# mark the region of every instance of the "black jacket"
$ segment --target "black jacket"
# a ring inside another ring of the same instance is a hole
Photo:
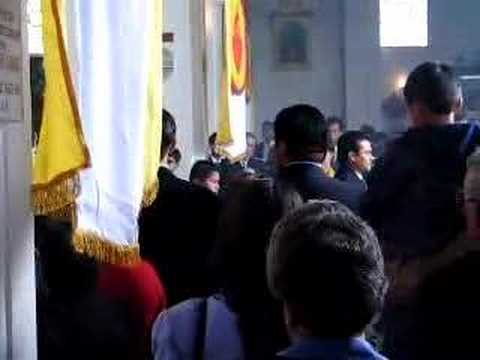
[[[215,239],[219,210],[218,198],[208,190],[197,186],[176,177],[167,168],[160,168],[158,175],[160,185],[157,197],[151,206],[143,210],[139,220],[140,234],[140,248],[142,257],[152,262],[158,271],[166,287],[169,306],[189,298],[207,295],[210,289],[210,285],[208,281],[207,260]]]
[[[367,180],[368,188],[362,209],[362,216],[367,219],[377,232],[387,259],[405,259],[429,255],[442,249],[458,234],[462,227],[461,207],[458,202],[466,169],[466,159],[480,142],[480,131],[477,126],[466,124],[422,128],[409,130],[388,147],[384,157],[378,160]]]
[[[367,185],[365,181],[359,178],[357,174],[355,172],[350,166],[346,165],[341,165],[335,176],[335,178],[341,181],[349,184],[353,187],[357,188],[359,191],[364,192],[367,190]]]
[[[332,178],[328,177],[321,168],[311,163],[297,162],[299,163],[293,163],[281,169],[278,176],[277,182],[290,186],[298,192],[305,201],[317,199],[321,200],[325,199],[337,201],[345,205],[355,212],[359,212],[360,203],[362,192],[348,184]]]

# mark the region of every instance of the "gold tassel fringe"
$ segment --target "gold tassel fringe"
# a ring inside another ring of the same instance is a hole
[[[69,205],[65,207],[48,213],[48,216],[54,218],[64,221],[68,221],[72,223],[75,227],[76,223],[76,204],[74,203]]]
[[[51,215],[56,216],[56,214],[65,215],[69,215],[72,208],[74,207],[76,198],[80,191],[79,179],[77,174],[73,174],[73,175],[44,186],[33,186],[31,191],[32,205],[33,210],[36,215]]]
[[[96,233],[87,231],[77,230],[74,235],[74,247],[78,252],[94,258],[101,263],[124,265],[131,265],[141,261],[140,254],[138,246],[125,246],[113,244]]]

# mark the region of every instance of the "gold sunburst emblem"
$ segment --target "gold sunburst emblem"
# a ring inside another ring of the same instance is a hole
[[[245,90],[247,81],[248,63],[247,34],[247,30],[246,15],[243,0],[230,0],[229,24],[229,34],[227,38],[229,63],[231,68],[231,89],[234,95],[242,94]]]

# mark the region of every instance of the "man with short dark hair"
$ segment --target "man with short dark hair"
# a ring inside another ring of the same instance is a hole
[[[262,177],[267,175],[265,163],[264,161],[255,157],[256,150],[257,146],[257,139],[255,135],[250,132],[246,132],[246,145],[247,145],[245,154],[243,158],[232,165],[231,169],[229,174],[230,180],[243,177],[247,175],[252,175],[255,177]]]
[[[139,221],[140,232],[139,237],[140,249],[142,257],[152,262],[164,282],[168,295],[169,305],[173,305],[189,298],[208,295],[210,289],[207,266],[209,254],[216,235],[216,228],[219,211],[219,204],[217,196],[210,191],[178,178],[168,169],[167,160],[169,152],[175,148],[176,142],[176,125],[173,116],[168,112],[163,110],[162,123],[161,165],[158,171],[159,188],[157,197],[152,205],[142,210]]]
[[[430,269],[418,270],[450,246],[463,229],[463,217],[462,210],[457,201],[463,185],[467,158],[480,142],[480,131],[475,124],[454,124],[454,114],[462,103],[460,85],[451,67],[440,63],[424,63],[416,68],[409,76],[404,91],[412,126],[408,131],[389,146],[383,158],[378,160],[368,179],[368,188],[362,213],[377,232],[382,245],[392,283],[385,319],[385,346],[387,355],[400,360],[413,358],[415,348],[411,335],[415,330],[414,306],[418,287],[422,281],[422,275]]]
[[[283,110],[277,115],[274,126],[275,130],[275,145],[276,157],[279,168],[277,183],[281,186],[287,186],[292,188],[306,201],[314,199],[326,199],[339,201],[354,211],[358,212],[362,193],[348,184],[328,177],[321,166],[327,150],[327,125],[323,114],[315,107],[308,105],[296,105]]]
[[[220,147],[217,143],[217,133],[215,132],[209,136],[208,145],[209,149],[207,159],[212,165],[216,166],[219,172],[222,183],[222,187],[227,188],[228,186],[228,179],[231,173],[233,168],[233,164],[231,163],[229,159],[222,155],[221,150],[220,152]]]
[[[195,163],[192,168],[190,172],[190,182],[194,184],[205,188],[211,191],[216,194],[218,194],[220,190],[220,174],[218,168],[208,161],[204,160],[200,160]]]
[[[328,118],[327,117],[327,122],[328,132],[330,137],[335,145],[337,145],[338,141],[343,134],[345,130],[345,125],[344,121],[340,118],[336,116],[332,116]]]
[[[372,168],[374,159],[372,145],[368,137],[363,133],[359,131],[349,131],[342,135],[338,143],[338,159],[339,169],[336,174],[336,178],[341,181],[346,182],[359,189],[366,192],[367,188],[365,178]]]
[[[338,203],[329,201],[312,202],[287,215],[276,227],[272,234],[267,254],[267,278],[272,294],[284,304],[285,322],[292,341],[292,346],[278,355],[283,359],[333,359],[338,360],[359,359],[377,360],[383,359],[364,338],[365,329],[381,311],[387,286],[382,255],[378,241],[373,230],[344,206]]]
[[[369,188],[364,209],[364,214],[378,232],[388,259],[402,259],[428,255],[445,247],[458,233],[462,221],[457,210],[457,191],[461,189],[466,167],[466,159],[480,142],[480,131],[475,125],[463,124],[454,124],[454,114],[461,101],[460,85],[450,66],[439,63],[425,63],[416,68],[409,76],[404,91],[412,126],[406,133],[391,144],[383,158],[379,159],[369,177]]]
[[[214,164],[215,165],[217,165],[221,163],[224,159],[219,150],[221,150],[220,149],[217,143],[217,133],[215,132],[209,136],[208,141],[208,160]]]
[[[387,144],[389,140],[389,138],[386,133],[378,131],[371,125],[367,124],[363,124],[360,128],[361,132],[368,136],[372,144],[373,150],[373,155],[377,158],[383,156]]]

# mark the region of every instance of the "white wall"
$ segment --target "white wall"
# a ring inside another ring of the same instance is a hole
[[[333,114],[343,116],[345,111],[343,69],[343,2],[338,0],[313,0],[314,15],[311,19],[312,51],[312,68],[308,71],[275,71],[273,64],[273,49],[271,25],[271,14],[276,8],[277,2],[272,0],[252,0],[251,26],[255,89],[255,98],[257,130],[259,132],[262,121],[273,120],[278,111],[287,106],[299,103],[307,103],[317,106],[327,115]]]
[[[345,102],[346,111],[345,118],[350,128],[357,128],[364,124],[373,124],[378,126],[380,122],[380,75],[379,70],[380,62],[379,33],[378,12],[379,14],[378,0],[344,0],[345,28],[344,37],[345,51],[344,66],[345,74],[345,87],[346,91]]]
[[[313,45],[313,71],[301,72],[280,72],[272,70],[272,44],[270,14],[275,9],[277,2],[272,0],[254,0],[252,4],[252,27],[256,98],[256,110],[257,130],[262,121],[273,119],[278,110],[287,105],[299,102],[309,102],[319,107],[327,114],[335,114],[344,115],[350,128],[357,128],[363,124],[371,124],[383,130],[402,130],[407,124],[406,119],[392,122],[383,118],[381,107],[382,100],[398,87],[397,82],[400,77],[406,77],[411,70],[422,62],[436,60],[453,63],[461,56],[477,58],[480,51],[478,40],[480,33],[480,23],[477,18],[480,13],[480,0],[429,0],[429,32],[430,44],[428,48],[381,48],[379,42],[379,0],[311,0],[317,5],[312,25]]]
[[[345,65],[346,63],[347,117],[354,124],[370,123],[387,130],[400,130],[405,128],[408,124],[407,120],[397,120],[393,122],[383,118],[380,108],[382,99],[398,88],[398,79],[405,76],[418,65],[426,61],[440,61],[454,63],[460,55],[469,56],[480,49],[478,38],[480,34],[480,23],[477,18],[480,11],[480,2],[476,0],[463,0],[459,1],[441,0],[429,0],[429,48],[380,48],[379,43],[378,14],[378,0],[345,0],[346,30],[345,34],[346,52]]]
[[[174,42],[173,47],[175,66],[170,78],[164,80],[164,108],[170,111],[176,119],[178,130],[177,139],[179,148],[182,153],[182,162],[177,175],[187,178],[194,158],[204,155],[206,139],[205,112],[203,95],[205,91],[203,73],[202,38],[200,30],[203,26],[201,7],[203,2],[184,0],[164,0],[164,32],[174,32]]]
[[[423,61],[440,61],[454,64],[459,57],[463,55],[467,57],[480,49],[480,44],[478,40],[480,33],[480,24],[479,20],[480,8],[480,0],[461,0],[457,1],[445,0],[430,0],[429,11],[429,37],[430,43],[428,48],[382,48],[381,53],[381,88],[382,94],[388,94],[395,86],[395,79],[402,74],[407,74]]]

